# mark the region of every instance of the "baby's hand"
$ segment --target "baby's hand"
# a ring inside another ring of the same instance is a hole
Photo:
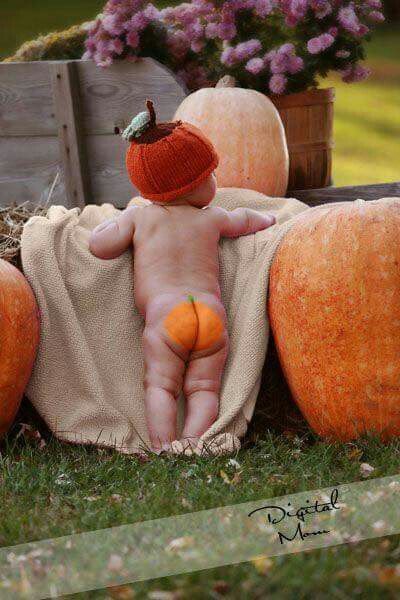
[[[109,219],[100,224],[92,231],[89,242],[89,248],[92,254],[99,258],[106,259],[111,259],[119,256],[131,245],[135,227],[134,215],[139,207],[129,206],[114,219]]]
[[[230,237],[232,238],[255,233],[265,229],[275,224],[276,220],[272,214],[264,215],[254,210],[246,208],[238,208],[230,212],[220,209],[221,213],[221,228],[220,232],[222,237]]]

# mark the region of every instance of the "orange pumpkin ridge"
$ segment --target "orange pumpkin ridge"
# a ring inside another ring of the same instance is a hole
[[[182,346],[189,351],[199,351],[204,350],[214,345],[221,337],[223,330],[223,324],[221,319],[216,312],[203,302],[195,300],[190,294],[188,300],[180,303],[173,308],[168,314],[164,321],[164,326],[169,337],[176,343]]]

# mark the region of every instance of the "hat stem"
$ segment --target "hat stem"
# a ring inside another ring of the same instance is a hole
[[[156,125],[156,114],[154,108],[153,102],[152,101],[148,99],[146,102],[146,106],[148,110],[150,118],[150,126],[153,127]]]

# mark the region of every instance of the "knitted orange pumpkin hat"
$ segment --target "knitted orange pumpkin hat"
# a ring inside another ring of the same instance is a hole
[[[122,135],[130,144],[126,154],[126,165],[130,179],[144,197],[153,201],[166,202],[190,192],[200,185],[217,167],[219,160],[215,150],[212,144],[197,127],[181,121],[162,123],[157,124],[153,104],[149,99],[146,104],[148,110],[137,115],[125,130]]]

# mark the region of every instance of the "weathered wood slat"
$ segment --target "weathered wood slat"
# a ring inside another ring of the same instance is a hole
[[[64,204],[65,193],[62,174],[59,167],[59,153],[58,142],[55,137],[47,137],[43,138],[31,137],[26,138],[20,137],[0,137],[0,206],[7,206],[13,203],[21,203],[27,201],[38,204],[45,204],[52,185],[57,176],[57,183],[51,198],[52,203]]]
[[[43,136],[56,135],[57,126],[56,122],[49,69],[49,62],[36,62],[34,63],[0,63],[0,136]]]
[[[341,187],[332,187],[310,190],[296,190],[289,193],[290,197],[296,198],[312,206],[334,202],[349,201],[353,201],[358,199],[371,200],[376,200],[385,197],[400,196],[400,182],[389,183],[370,185],[351,186]]]
[[[150,58],[143,58],[134,63],[116,62],[110,67],[103,69],[96,67],[92,61],[77,61],[77,66],[79,71],[84,130],[88,134],[112,134],[116,125],[122,128],[128,124],[136,113],[145,110],[144,100],[148,98],[153,99],[159,121],[171,120],[178,106],[186,96],[186,92],[167,68]]]
[[[50,64],[55,111],[57,120],[58,137],[61,161],[64,174],[66,197],[66,206],[71,207],[77,206],[82,208],[91,201],[90,185],[85,146],[82,129],[81,108],[78,76],[75,62],[59,62]]]
[[[75,64],[79,74],[83,128],[86,133],[97,134],[112,134],[115,121],[120,121],[122,126],[128,123],[135,114],[144,109],[144,99],[150,97],[154,99],[159,120],[171,119],[177,107],[187,93],[167,68],[150,58],[142,58],[135,63],[117,62],[105,69],[98,68],[92,61],[55,61],[0,64],[0,135],[15,136],[57,135],[57,125],[52,94],[51,70],[55,65],[68,64]]]
[[[171,119],[176,109],[185,96],[186,91],[166,68],[153,60],[144,58],[132,63],[121,61],[106,69],[100,69],[91,61],[56,61],[21,63],[0,63],[0,176],[3,183],[0,193],[0,205],[8,205],[10,201],[21,202],[27,200],[36,203],[42,203],[58,169],[63,165],[68,183],[67,188],[63,187],[61,171],[52,201],[70,206],[83,206],[84,201],[104,202],[113,197],[117,205],[124,205],[135,192],[128,179],[124,164],[126,143],[114,136],[115,125],[122,129],[138,111],[144,110],[146,97],[154,98],[158,117],[162,121]],[[57,136],[60,140],[61,154],[58,148]],[[59,109],[55,109],[54,93]],[[13,160],[8,158],[9,147]]]
[[[128,145],[126,141],[120,136],[116,135],[112,136],[101,136],[91,135],[86,137],[87,152],[90,158],[89,165],[89,172],[92,185],[92,197],[94,203],[99,204],[106,202],[110,202],[119,207],[126,206],[127,203],[137,192],[130,181],[128,177],[125,165],[125,156]]]

